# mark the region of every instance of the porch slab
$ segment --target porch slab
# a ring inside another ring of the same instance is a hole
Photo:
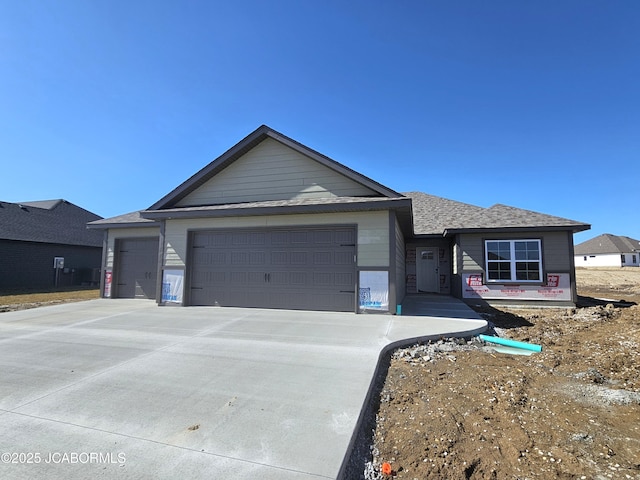
[[[437,294],[419,293],[421,294],[410,294],[405,297],[402,303],[402,316],[436,317],[466,319],[482,319],[477,313],[461,300],[447,295]]]

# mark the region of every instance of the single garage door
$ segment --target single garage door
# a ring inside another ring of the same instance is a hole
[[[159,238],[154,236],[149,238],[141,238],[121,239],[116,242],[115,296],[119,298],[141,298],[156,299],[157,267]]]
[[[353,311],[355,303],[355,272],[356,234],[355,227],[312,227],[279,229],[243,229],[193,232],[191,238],[190,304],[332,311]]]

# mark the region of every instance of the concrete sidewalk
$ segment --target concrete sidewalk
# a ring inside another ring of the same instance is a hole
[[[442,316],[400,316],[203,307],[173,308],[137,300],[99,300],[0,314],[0,454],[2,454],[1,479],[167,478],[276,479],[336,478],[382,351],[388,345],[413,339],[445,335],[470,335],[484,330],[487,324],[468,309],[469,320]]]

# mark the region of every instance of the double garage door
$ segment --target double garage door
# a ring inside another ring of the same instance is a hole
[[[240,229],[191,232],[190,244],[188,302],[192,305],[210,305],[336,311],[353,311],[355,306],[355,271],[356,237],[355,227],[335,227],[325,227]]]

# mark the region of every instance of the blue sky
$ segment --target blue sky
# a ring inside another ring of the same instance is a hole
[[[640,2],[611,0],[399,1],[280,1],[0,0],[0,200],[13,202],[63,198],[107,218],[149,206],[263,123],[400,192],[417,190],[485,207],[501,203],[590,223],[593,229],[575,236],[576,243],[606,232],[640,239],[638,212],[640,175]]]

